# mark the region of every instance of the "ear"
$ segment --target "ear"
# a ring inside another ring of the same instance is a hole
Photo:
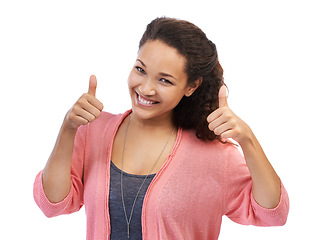
[[[195,82],[187,87],[184,95],[187,97],[190,97],[201,84],[202,82],[202,77],[201,77],[196,80],[195,81]]]

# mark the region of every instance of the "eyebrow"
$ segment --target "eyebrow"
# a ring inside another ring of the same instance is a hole
[[[170,74],[161,72],[159,74],[162,76],[166,77],[170,77],[174,79],[177,79],[175,77]],[[138,59],[136,60],[139,61],[142,65],[143,67],[147,68],[145,64],[144,64],[142,60]]]

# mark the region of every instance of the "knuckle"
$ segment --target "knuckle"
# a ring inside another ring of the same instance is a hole
[[[218,128],[217,128],[213,130],[216,135],[220,135],[220,132]]]
[[[84,97],[82,97],[78,100],[78,104],[82,106],[86,104],[85,103],[87,102],[87,99]]]
[[[79,111],[80,107],[80,106],[76,104],[72,107],[70,115],[71,114],[75,114]]]
[[[232,128],[236,128],[237,124],[235,120],[232,120],[230,123],[230,124]]]
[[[75,112],[77,109],[77,104],[76,104],[74,105],[73,105],[72,109],[71,107],[71,112]]]
[[[72,112],[68,115],[67,119],[68,117],[69,122],[74,123],[75,123],[75,114],[73,114]]]
[[[78,103],[82,102],[85,97],[84,95],[86,94],[84,94],[77,100],[77,104]]]
[[[88,98],[88,93],[83,93],[85,94],[82,94],[81,98]]]
[[[102,103],[100,103],[99,110],[102,111],[104,107]]]
[[[95,115],[96,119],[97,118],[101,115],[101,113],[98,109]]]
[[[72,114],[70,113],[67,117],[67,118],[71,123],[73,119],[73,118]]]
[[[85,93],[79,98],[78,102],[80,103],[84,103],[88,101],[88,95],[89,94]]]
[[[89,121],[90,119],[90,122],[94,121],[96,118],[94,115],[91,115]]]
[[[82,98],[78,99],[78,101],[74,104],[73,108],[75,108],[76,110],[77,106],[82,106],[82,102],[83,102]]]
[[[229,111],[224,111],[222,115],[224,117],[227,119],[230,119],[231,117],[231,115]]]
[[[87,125],[88,123],[88,121],[84,119],[82,120],[81,121],[79,125]]]

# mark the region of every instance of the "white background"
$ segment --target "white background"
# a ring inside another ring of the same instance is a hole
[[[200,27],[217,46],[220,60],[225,72],[225,79],[230,91],[228,102],[233,110],[250,125],[289,192],[291,207],[287,224],[283,227],[262,228],[237,225],[224,216],[220,239],[310,239],[309,226],[309,142],[309,57],[310,51],[309,22],[309,4],[305,1],[235,1],[167,1],[82,1],[78,0],[72,1],[16,1],[12,0],[0,2],[0,101],[1,146],[0,157],[1,165],[0,180],[1,184],[0,195],[1,213],[0,239],[85,239],[86,227],[84,208],[79,212],[71,215],[49,219],[44,216],[34,202],[32,194],[32,187],[35,176],[43,168],[53,146],[64,115],[82,93],[87,91],[89,75],[96,74],[98,81],[97,96],[103,103],[107,112],[119,113],[131,108],[127,88],[127,77],[134,62],[138,47],[138,42],[147,24],[156,17],[164,15],[188,20]]]

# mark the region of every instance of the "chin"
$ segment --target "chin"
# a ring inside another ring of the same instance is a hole
[[[157,102],[152,104],[142,100],[140,99],[138,94],[134,91],[133,91],[131,96],[132,106],[132,111],[136,117],[142,120],[157,120],[161,119],[162,120],[166,118],[170,121],[171,119],[172,113],[172,109],[163,109],[163,106],[161,102]]]
[[[159,110],[161,109],[143,109],[139,107],[133,105],[132,108],[132,113],[134,114],[135,118],[139,119],[143,121],[151,120],[156,122],[163,121],[165,118],[167,121],[171,121],[172,117],[172,111],[167,112],[163,112]]]

